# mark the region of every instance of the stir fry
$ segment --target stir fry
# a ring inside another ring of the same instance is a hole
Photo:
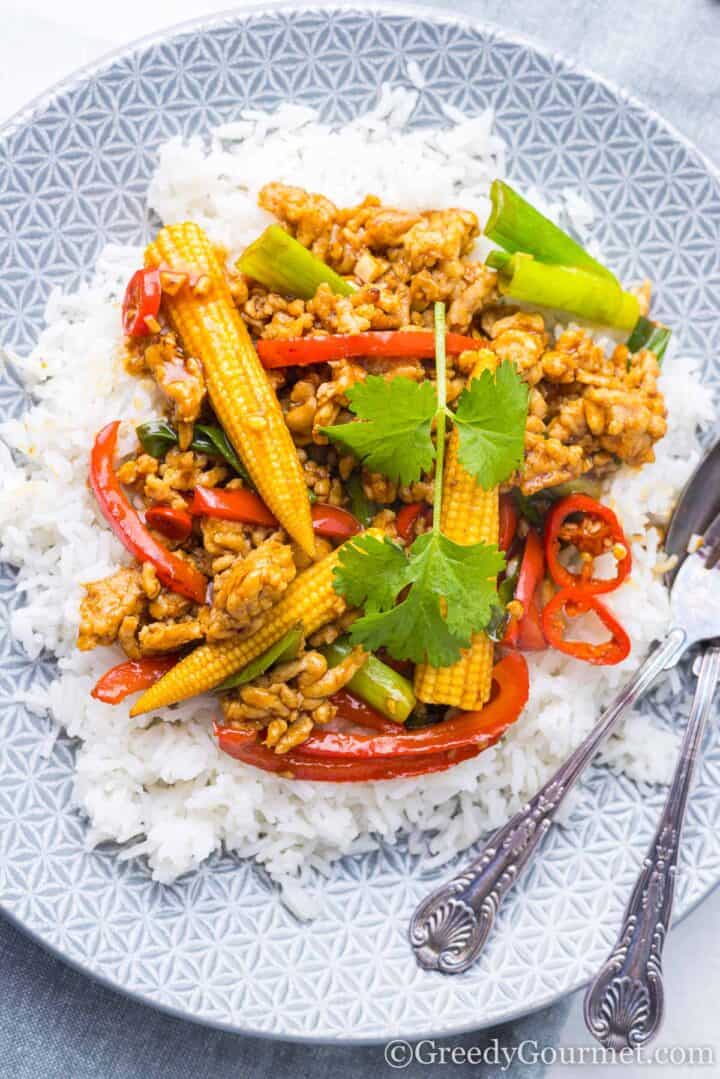
[[[123,308],[127,369],[153,378],[165,402],[162,414],[136,427],[137,450],[118,461],[119,419],[98,432],[90,457],[90,483],[100,511],[135,562],[84,588],[77,647],[119,644],[128,659],[103,675],[92,695],[112,705],[141,690],[130,715],[150,713],[207,692],[217,695],[217,744],[239,760],[289,779],[348,781],[395,778],[446,769],[492,745],[521,714],[530,690],[525,653],[553,648],[590,664],[617,664],[629,654],[632,642],[602,599],[631,575],[631,547],[615,514],[598,500],[604,478],[625,463],[638,466],[653,460],[653,444],[665,434],[665,406],[656,381],[670,331],[648,319],[649,285],[627,292],[612,273],[505,184],[495,181],[486,235],[498,245],[484,264],[472,258],[481,223],[466,209],[406,211],[372,197],[343,210],[323,196],[275,182],[262,189],[259,204],[278,218],[232,265],[192,222],[162,228],[127,287]],[[556,329],[552,308],[630,334],[609,356],[584,328]]]

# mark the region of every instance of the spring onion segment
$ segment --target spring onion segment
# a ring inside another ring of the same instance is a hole
[[[278,225],[271,225],[244,252],[236,262],[236,266],[242,273],[273,291],[306,299],[313,299],[319,285],[326,284],[338,295],[349,296],[355,291],[355,286],[340,276]]]
[[[411,683],[400,674],[371,653],[362,668],[354,675],[345,688],[385,716],[399,723],[404,722],[416,706],[416,699]],[[330,667],[336,666],[352,652],[353,646],[349,638],[345,637],[337,640],[324,648],[323,653]]]
[[[530,254],[519,252],[506,259],[493,258],[492,263],[497,270],[500,291],[513,299],[543,307],[559,309],[600,324],[630,330],[636,325],[639,315],[638,299],[633,295],[624,291],[612,276],[600,276],[586,270],[571,266],[540,262]]]

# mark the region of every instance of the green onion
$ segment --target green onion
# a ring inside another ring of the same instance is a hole
[[[355,287],[336,273],[278,225],[270,225],[260,237],[247,248],[236,262],[236,266],[242,273],[273,291],[310,300],[315,294],[319,285],[325,283],[338,295],[349,296],[355,291]]]
[[[609,270],[593,258],[571,237],[537,210],[506,183],[496,179],[491,186],[492,210],[485,227],[485,233],[492,241],[511,253],[524,252],[532,255],[542,262],[581,269],[596,276],[610,279],[619,286],[619,282]]]
[[[672,331],[667,327],[640,315],[627,342],[627,346],[631,354],[647,349],[654,353],[659,363],[662,361],[670,339]]]
[[[303,631],[301,625],[292,628],[262,654],[258,656],[239,671],[231,675],[216,687],[215,691],[223,692],[250,683],[263,674],[277,663],[291,660],[296,657],[303,640]]]
[[[365,493],[360,475],[354,471],[345,485],[350,498],[350,511],[365,528],[368,528],[379,509],[378,505],[369,499]]]
[[[229,463],[238,474],[249,481],[247,472],[224,432],[220,427],[213,425],[198,425],[194,426],[193,439],[189,447],[196,452],[219,457]],[[174,427],[166,421],[150,421],[136,426],[136,434],[145,452],[158,459],[164,457],[168,450],[178,444],[178,435]]]
[[[377,711],[398,723],[404,722],[417,704],[411,683],[392,668],[371,653],[362,667],[347,684],[346,688]],[[335,666],[348,656],[354,648],[348,637],[339,639],[322,649],[330,667]]]
[[[501,293],[517,300],[539,306],[563,310],[596,323],[623,329],[631,329],[638,320],[638,302],[636,297],[622,290],[614,278],[600,276],[577,267],[546,264],[523,252],[517,252],[498,271],[498,281]]]

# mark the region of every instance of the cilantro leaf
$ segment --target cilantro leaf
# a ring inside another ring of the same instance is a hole
[[[350,407],[360,421],[320,428],[322,432],[358,458],[369,468],[403,484],[413,483],[431,468],[435,455],[435,449],[431,435],[431,426],[437,407],[435,386],[429,381],[416,382],[402,375],[388,382],[382,376],[370,376],[363,382],[357,383],[347,391]]]
[[[461,648],[469,645],[472,634],[487,625],[497,600],[496,577],[506,562],[497,547],[483,544],[464,546],[456,544],[437,531],[419,536],[413,544],[407,558],[397,545],[388,540],[381,541],[371,536],[363,536],[342,548],[339,567],[335,570],[335,588],[354,606],[364,605],[365,614],[354,622],[350,630],[351,639],[372,651],[384,646],[396,658],[430,663],[435,666],[448,666],[459,658]]]
[[[369,534],[365,534],[342,546],[339,552],[339,562],[334,571],[334,589],[346,599],[351,607],[363,607],[367,613],[390,608],[403,587],[407,563],[403,549],[387,537],[381,539]]]
[[[528,405],[528,388],[509,361],[504,361],[495,373],[486,370],[479,379],[474,379],[460,396],[454,417],[459,437],[458,457],[460,462],[485,490],[489,490],[506,480],[523,463],[525,428]]]

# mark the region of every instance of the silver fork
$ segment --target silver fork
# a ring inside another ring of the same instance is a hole
[[[611,953],[587,992],[584,1004],[585,1021],[591,1033],[605,1046],[619,1050],[627,1047],[635,1049],[651,1040],[660,1028],[664,1012],[664,995],[662,977],[662,952],[671,920],[678,853],[691,779],[720,675],[720,647],[716,644],[705,649],[696,664],[698,680],[678,763],[659,824],[624,914],[620,932]]]
[[[699,552],[686,557],[676,574],[671,593],[672,625],[665,640],[651,653],[599,719],[588,736],[542,788],[512,819],[495,833],[480,856],[466,870],[429,895],[417,908],[410,922],[410,942],[419,965],[448,974],[462,973],[475,962],[490,934],[499,906],[531,859],[554,819],[558,809],[604,741],[612,732],[627,709],[634,704],[662,672],[674,666],[691,645],[720,636],[720,573],[712,569],[720,556],[720,514],[706,532],[706,544]]]

